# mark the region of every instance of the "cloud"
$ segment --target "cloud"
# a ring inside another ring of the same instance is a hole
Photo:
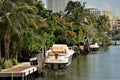
[[[112,9],[110,5],[108,4],[110,3],[105,2],[104,4],[103,2],[101,9],[103,10],[112,11]]]
[[[117,8],[115,11],[115,16],[118,16],[120,19],[120,8]]]
[[[86,8],[98,8],[92,5],[86,5]]]

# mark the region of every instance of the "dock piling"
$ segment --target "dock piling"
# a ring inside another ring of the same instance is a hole
[[[44,62],[44,57],[42,56],[45,56],[41,53],[39,53],[38,58],[38,74],[39,72],[40,76],[44,76],[44,70],[43,72]]]

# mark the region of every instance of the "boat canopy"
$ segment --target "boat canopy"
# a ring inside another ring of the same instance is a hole
[[[59,55],[63,55],[67,54],[69,50],[67,45],[63,44],[54,44],[51,49],[51,52],[49,52],[49,55],[53,55],[58,54]]]

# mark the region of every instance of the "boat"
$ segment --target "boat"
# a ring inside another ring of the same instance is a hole
[[[80,48],[80,53],[81,55],[85,55],[88,54],[88,49],[83,45],[81,45]]]
[[[71,63],[73,54],[74,54],[74,50],[68,48],[68,46],[64,44],[54,44],[51,49],[50,49],[46,52],[45,63],[46,67],[50,69],[64,69],[68,67]]]
[[[80,51],[80,54],[83,55],[87,55],[89,52],[89,44],[83,43],[81,42],[79,47]]]
[[[99,47],[98,43],[93,43],[95,44],[91,44],[89,47],[91,51],[98,51],[100,46]]]

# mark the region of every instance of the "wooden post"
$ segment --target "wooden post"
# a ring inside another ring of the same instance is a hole
[[[42,53],[39,53],[38,56],[38,73],[42,74],[43,72],[43,61],[44,59]]]
[[[24,80],[24,74],[22,74],[22,80]]]
[[[38,73],[41,74],[39,75],[43,77],[44,75],[43,66],[44,68],[44,57],[42,56],[45,56],[41,53],[39,53],[38,56]]]
[[[45,56],[46,58],[46,53],[45,55],[46,51],[46,45],[43,49],[44,58]]]
[[[29,76],[25,76],[25,80],[27,80],[27,77]]]
[[[13,73],[11,73],[11,80],[13,80]]]

